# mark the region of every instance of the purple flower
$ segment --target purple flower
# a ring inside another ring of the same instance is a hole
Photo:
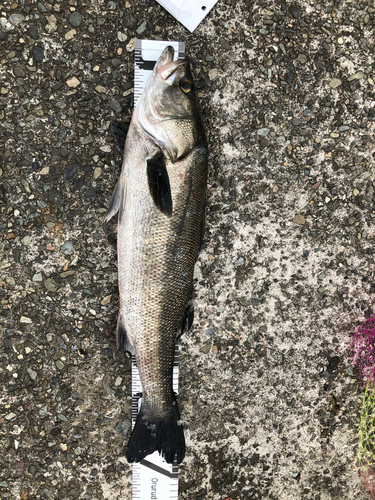
[[[351,343],[351,349],[354,362],[357,366],[359,373],[364,377],[365,377],[375,384],[375,315],[368,319],[365,323],[358,328],[358,332],[354,336]]]

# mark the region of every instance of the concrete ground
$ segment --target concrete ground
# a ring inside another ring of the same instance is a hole
[[[131,499],[131,470],[122,453],[129,437],[131,409],[129,359],[116,353],[114,333],[118,308],[116,253],[116,221],[102,222],[122,163],[109,127],[112,119],[130,119],[133,95],[133,50],[135,38],[186,41],[187,54],[197,61],[194,72],[210,147],[209,179],[205,237],[195,277],[195,324],[181,340],[180,406],[187,437],[187,455],[180,471],[180,499],[203,500],[235,499],[348,500],[369,498],[360,480],[357,457],[359,417],[364,386],[351,362],[349,346],[354,331],[374,310],[374,125],[375,113],[374,38],[375,6],[366,0],[314,1],[220,0],[192,35],[154,1],[42,0],[3,0],[0,9],[0,184],[1,212],[0,231],[2,379],[0,418],[0,499],[117,499]]]

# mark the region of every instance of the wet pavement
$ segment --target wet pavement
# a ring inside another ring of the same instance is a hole
[[[295,2],[220,0],[192,35],[156,2],[75,0],[3,1],[0,11],[0,266],[2,369],[0,424],[0,497],[6,499],[127,499],[131,499],[131,470],[123,454],[129,435],[131,411],[129,358],[116,353],[114,333],[118,309],[116,254],[116,221],[103,221],[122,161],[109,125],[113,119],[129,121],[132,112],[134,38],[186,41],[186,53],[198,62],[193,69],[210,147],[209,178],[205,236],[195,275],[195,321],[192,329],[181,338],[180,405],[187,442],[187,455],[180,471],[180,500],[257,499],[319,500],[368,498],[359,476],[357,453],[360,408],[364,387],[351,363],[349,345],[357,326],[374,312],[374,121],[375,117],[374,34],[375,9],[370,2],[303,1]]]

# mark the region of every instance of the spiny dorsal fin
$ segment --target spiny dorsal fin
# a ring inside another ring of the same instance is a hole
[[[117,141],[117,145],[118,149],[122,155],[124,154],[124,150],[126,138],[128,132],[129,126],[129,124],[121,121],[112,121],[112,131]]]
[[[163,152],[159,151],[152,157],[147,159],[147,173],[149,190],[155,204],[165,215],[170,216],[172,215],[172,202],[171,191],[168,173],[166,167]]]

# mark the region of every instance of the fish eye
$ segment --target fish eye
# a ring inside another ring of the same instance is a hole
[[[193,86],[191,82],[188,80],[183,80],[185,81],[181,82],[180,87],[184,93],[189,93],[193,90]]]

